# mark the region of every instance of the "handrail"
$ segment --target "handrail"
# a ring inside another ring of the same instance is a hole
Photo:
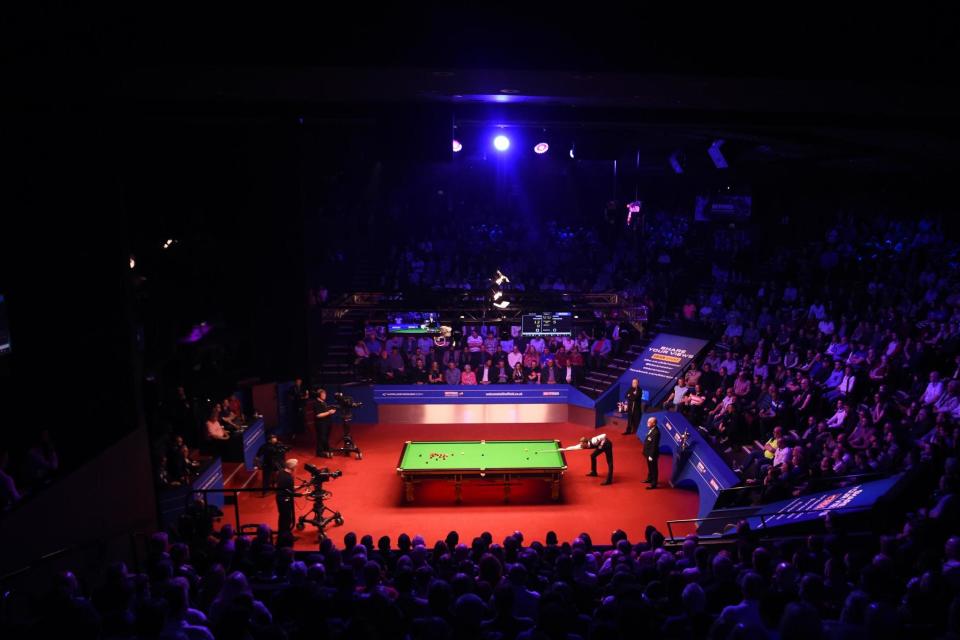
[[[192,489],[186,492],[184,496],[185,508],[189,506],[196,494],[204,494],[204,502],[206,502],[206,494],[213,493],[233,494],[234,501],[235,529],[238,533],[241,527],[240,518],[240,510],[238,494],[243,493],[264,493],[264,489],[258,488],[212,488],[210,489]],[[274,488],[267,488],[265,492],[276,493],[281,490]]]
[[[872,509],[873,505],[866,506],[847,506],[835,508],[811,509],[802,510],[780,511],[776,513],[768,514],[741,514],[725,516],[714,516],[699,518],[668,520],[667,524],[669,535],[669,539],[673,541],[677,540],[673,533],[673,525],[685,523],[699,523],[722,520],[725,521],[737,521],[752,517],[760,519],[761,523],[759,529],[766,529],[766,519],[774,516],[779,517],[788,515],[817,513],[827,511],[835,512],[856,511],[860,511]]]
[[[0,576],[0,584],[35,569],[40,565],[66,555],[94,548],[103,548],[105,541],[99,538],[85,542],[59,548],[39,555],[17,569],[10,571]],[[139,559],[136,549],[135,541],[137,537],[146,535],[143,531],[135,530],[128,530],[124,535],[128,536],[133,552],[134,569],[138,569]]]
[[[820,480],[824,482],[829,482],[850,480],[877,477],[887,477],[892,474],[877,472],[871,473],[839,476],[824,478],[816,478],[813,480]],[[723,489],[719,493],[740,491],[755,490],[764,486],[757,483],[757,485],[750,485],[731,487]]]

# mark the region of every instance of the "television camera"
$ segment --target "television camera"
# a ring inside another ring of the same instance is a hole
[[[362,459],[362,452],[353,439],[350,430],[350,424],[353,420],[353,409],[360,407],[363,403],[357,401],[353,398],[341,392],[335,392],[333,398],[338,410],[337,414],[341,419],[343,426],[343,435],[339,443],[343,446],[331,448],[330,454],[352,455],[358,460]]]
[[[341,513],[326,506],[325,500],[333,496],[331,492],[323,488],[325,482],[342,477],[342,470],[331,471],[327,468],[319,468],[307,462],[304,467],[312,476],[308,479],[304,480],[298,488],[297,493],[313,503],[310,512],[297,518],[296,529],[302,531],[308,523],[318,528],[318,534],[321,539],[326,537],[326,528],[332,524],[339,526],[345,523]]]

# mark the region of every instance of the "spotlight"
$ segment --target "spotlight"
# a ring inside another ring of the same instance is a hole
[[[541,142],[536,144],[533,151],[537,154],[542,154],[546,153],[549,149],[549,144],[545,142]]]
[[[165,241],[162,246],[164,250],[168,249],[177,241],[174,239],[170,238]]]
[[[129,267],[131,270],[135,269],[136,263],[135,258],[132,254],[129,259]]]
[[[510,145],[510,139],[503,135],[499,135],[494,138],[493,144],[495,148],[499,151],[503,152],[509,149]]]
[[[492,297],[494,301],[496,301],[503,297],[503,292],[499,290],[498,290],[496,291],[495,291]]]
[[[503,310],[510,306],[510,302],[508,301],[503,301],[499,302],[494,302],[493,306],[499,309]]]
[[[575,145],[571,145],[571,146],[569,150],[569,157],[572,159],[576,158],[575,157]]]
[[[452,150],[454,153],[458,153],[462,151],[463,147],[460,141],[456,139],[452,139]]]
[[[717,140],[713,141],[708,150],[708,154],[717,169],[726,169],[729,165],[722,152],[721,149],[725,142],[722,138]]]
[[[684,167],[685,157],[680,151],[672,153],[669,159],[670,163],[673,170],[676,174],[680,174],[684,173]]]
[[[510,283],[509,278],[503,274],[500,270],[497,270],[496,275],[494,279],[496,284],[500,285],[504,282]]]

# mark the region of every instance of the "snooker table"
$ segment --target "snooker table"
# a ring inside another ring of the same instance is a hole
[[[558,501],[560,493],[560,480],[567,467],[564,452],[560,450],[560,440],[536,440],[492,441],[481,440],[477,441],[437,441],[405,442],[397,466],[397,472],[404,484],[405,500],[410,503],[414,498],[414,483],[436,479],[454,482],[456,502],[461,502],[462,483],[466,480],[476,480],[503,484],[505,501],[509,502],[511,481],[518,478],[536,478],[551,483],[551,498]]]

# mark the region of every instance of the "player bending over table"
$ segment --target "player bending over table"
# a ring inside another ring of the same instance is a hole
[[[613,476],[613,441],[607,438],[606,434],[600,434],[591,438],[581,437],[579,444],[559,449],[562,451],[568,451],[586,449],[593,449],[591,456],[591,471],[588,476],[598,476],[597,471],[597,458],[603,453],[605,456],[608,469],[607,479],[600,484],[604,485],[608,485],[612,484]]]

